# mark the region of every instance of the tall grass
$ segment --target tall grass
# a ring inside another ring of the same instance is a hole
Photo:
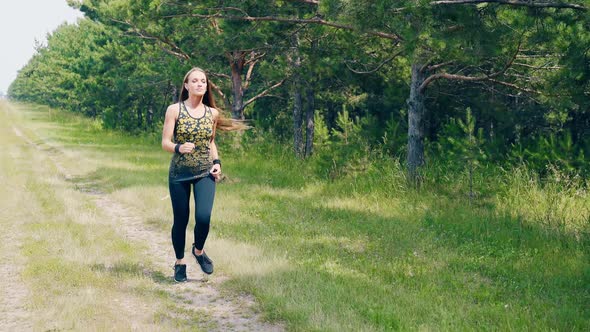
[[[358,160],[347,161],[342,153],[331,172],[328,168],[331,156],[320,150],[308,160],[294,159],[289,146],[276,144],[263,135],[246,134],[236,137],[219,135],[218,145],[227,179],[218,186],[210,239],[208,244],[221,272],[231,276],[225,284],[228,290],[254,294],[267,318],[282,320],[292,331],[483,330],[590,330],[590,262],[588,210],[588,184],[581,178],[565,177],[557,170],[548,177],[540,178],[524,166],[506,170],[494,165],[482,165],[474,174],[475,197],[470,199],[466,173],[433,160],[424,171],[424,183],[419,189],[408,186],[403,165],[397,160],[365,149]],[[84,175],[93,179],[104,190],[141,213],[147,223],[169,233],[171,213],[167,199],[166,174],[170,155],[161,151],[158,140],[153,137],[134,137],[95,129],[93,122],[52,114],[53,126],[62,128],[66,125],[72,130],[44,131],[55,143],[82,153],[89,167]]]
[[[588,237],[590,230],[590,183],[578,175],[572,175],[550,166],[547,175],[542,178],[537,174],[522,166],[509,170],[504,176],[503,186],[499,188],[497,196],[498,209],[506,211],[514,218],[520,218],[536,224],[547,232],[558,232],[564,234],[573,235],[576,239],[581,240]]]

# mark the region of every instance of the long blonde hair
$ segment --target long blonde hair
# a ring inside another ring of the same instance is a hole
[[[215,100],[214,96],[212,92],[212,88],[207,73],[202,69],[198,67],[194,67],[188,71],[184,77],[181,87],[179,97],[179,102],[182,102],[188,99],[189,95],[188,91],[185,86],[191,73],[195,71],[199,71],[205,74],[207,86],[206,93],[204,94],[202,102],[209,107],[217,109],[219,113],[216,128],[220,130],[227,131],[243,130],[251,128],[244,121],[232,119],[225,116],[224,111],[217,106]]]

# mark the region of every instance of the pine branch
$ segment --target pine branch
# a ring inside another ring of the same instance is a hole
[[[444,66],[451,64],[455,62],[456,61],[452,60],[446,62],[434,65],[428,66],[427,69],[429,71],[433,71],[438,69]]]
[[[431,75],[427,78],[424,81],[420,86],[419,91],[423,92],[429,84],[438,79],[443,78],[451,80],[469,81],[474,82],[488,80],[490,80],[505,73],[508,68],[510,68],[519,53],[521,48],[522,38],[521,38],[514,54],[501,70],[491,74],[483,76],[469,76],[453,74],[445,73],[439,73]]]
[[[247,65],[251,63],[255,63],[257,62],[265,56],[266,56],[266,53],[262,53],[256,54],[255,50],[251,50],[251,56],[247,61],[246,59],[245,65]]]
[[[256,100],[269,94],[269,92],[278,87],[282,85],[287,79],[288,78],[284,78],[284,79],[266,89],[257,95],[253,97],[244,103],[243,107],[245,108],[246,106],[250,104]]]
[[[525,67],[533,69],[537,69],[554,70],[561,69],[564,67],[558,66],[537,66],[521,63],[516,63],[516,62],[512,65]]]
[[[294,2],[307,3],[305,4],[319,5],[319,0],[288,0]]]
[[[354,69],[350,67],[350,66],[348,62],[350,61],[345,61],[345,64],[350,71],[357,74],[368,74],[373,73],[377,71],[386,64],[390,62],[403,52],[402,51],[398,51],[400,52],[395,53],[390,57],[384,60],[374,68],[370,70],[366,71],[359,71]]]
[[[567,8],[584,11],[587,11],[587,8],[581,5],[568,3],[556,2],[539,2],[531,1],[509,0],[443,0],[439,1],[434,1],[429,3],[432,5],[448,5],[469,4],[492,3],[496,3],[504,5],[521,6],[527,7],[548,8]]]
[[[495,79],[488,79],[488,81],[498,84],[510,87],[521,91],[538,94],[542,94],[541,93],[540,91],[524,88],[516,85],[515,84],[497,80]]]
[[[217,73],[207,72],[208,75],[214,77],[218,77],[226,79],[231,79],[231,77],[229,75],[225,74]]]
[[[269,16],[255,17],[247,15],[245,16],[227,15],[219,13],[213,14],[199,14],[189,13],[187,14],[183,14],[167,15],[161,18],[193,17],[198,18],[207,18],[205,19],[215,18],[238,21],[258,22],[262,21],[273,22],[278,22],[300,24],[314,24],[323,25],[346,30],[354,31],[358,31],[358,28],[350,25],[327,21],[321,18],[317,17],[309,19],[303,19],[284,17]],[[366,34],[386,39],[394,40],[394,41],[399,42],[404,41],[402,37],[398,35],[380,31],[370,30],[372,31],[365,31]]]
[[[245,81],[243,89],[245,90],[249,88],[251,81],[252,73],[255,65],[257,64],[258,60],[253,61],[248,63],[247,61],[248,66],[249,66],[245,77]]]
[[[149,33],[144,30],[139,28],[128,21],[122,21],[111,18],[109,19],[116,23],[122,24],[130,27],[130,31],[139,37],[143,39],[153,40],[159,43],[159,47],[165,52],[172,55],[184,60],[189,60],[191,57],[173,42],[165,38],[155,36]],[[161,44],[167,45],[173,49],[165,48]]]

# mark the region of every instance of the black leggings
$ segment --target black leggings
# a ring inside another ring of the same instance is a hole
[[[215,193],[215,182],[213,176],[209,174],[208,176],[194,180],[177,182],[169,179],[169,188],[173,211],[174,221],[171,233],[174,250],[177,259],[184,259],[184,254],[186,235],[186,230],[188,225],[190,210],[189,205],[192,183],[195,199],[195,222],[194,235],[195,245],[198,250],[202,250],[209,231],[211,214]]]

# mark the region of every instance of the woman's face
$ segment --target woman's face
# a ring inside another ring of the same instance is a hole
[[[195,95],[202,96],[206,93],[207,89],[207,82],[205,73],[201,72],[202,71],[195,70],[188,76],[186,84],[185,82],[185,87],[189,93],[189,95]]]

